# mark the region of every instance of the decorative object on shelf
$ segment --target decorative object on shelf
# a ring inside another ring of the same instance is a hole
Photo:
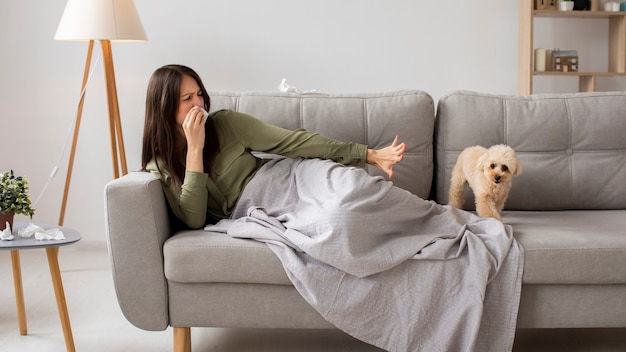
[[[604,11],[611,12],[619,12],[620,8],[620,4],[618,2],[610,1],[605,3],[604,4]]]
[[[31,206],[31,202],[29,193],[28,182],[26,178],[21,176],[15,176],[13,170],[9,170],[11,171],[3,173],[0,178],[0,230],[5,230],[7,222],[12,229],[13,227],[14,214],[20,214],[28,216],[31,218],[34,214],[34,210]]]
[[[554,1],[556,0],[535,0],[535,10],[550,10],[550,5],[554,6]]]
[[[542,72],[546,71],[546,57],[547,59],[546,53],[546,49],[537,48],[536,50],[535,48],[535,57],[534,68],[536,72]]]
[[[578,54],[576,50],[555,50],[552,52],[551,69],[552,71],[569,72],[578,72],[579,64]]]
[[[590,11],[598,11],[599,9],[599,0],[590,0],[589,3],[589,7]]]
[[[621,2],[619,6],[620,11],[622,12],[626,12],[626,2]]]
[[[568,0],[560,0],[559,3],[559,10],[562,11],[572,11],[574,8],[574,1]]]
[[[537,10],[556,10],[557,8],[557,1],[559,0],[534,0],[534,9]],[[571,0],[566,0],[569,1]]]
[[[590,1],[588,0],[574,0],[574,5],[573,10],[578,11],[585,11],[590,10]]]
[[[541,72],[552,71],[552,56],[553,50],[549,49],[537,48],[534,51],[534,65],[533,63],[534,72]],[[559,49],[554,49],[557,50]]]
[[[102,48],[108,105],[114,179],[118,177],[127,173],[127,165],[123,140],[111,45],[111,41],[146,41],[147,38],[135,6],[132,0],[68,0],[56,32],[54,39],[68,41],[89,41],[87,57],[82,84],[81,95],[74,128],[73,141],[71,149],[59,221],[59,225],[63,225],[66,206],[80,124],[85,93],[85,89],[88,78],[94,42],[99,40]]]
[[[551,65],[553,52],[555,50],[547,49],[546,50],[546,71],[552,71]]]

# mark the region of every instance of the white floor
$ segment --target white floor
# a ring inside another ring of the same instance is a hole
[[[149,332],[138,329],[126,321],[117,304],[106,248],[86,250],[77,246],[60,248],[59,259],[76,350],[89,352],[136,351],[172,351],[172,331]],[[10,256],[8,251],[0,251],[0,351],[39,352],[66,351],[48,267],[45,250],[26,250],[20,251],[29,335],[20,336],[17,321]],[[356,340],[336,330],[250,330],[203,328],[193,328],[192,333],[192,351],[213,352],[273,351],[280,352],[355,351],[364,352],[380,350]],[[592,330],[523,330],[518,333],[514,350],[518,352],[529,351],[537,352],[544,351],[591,351],[595,352],[626,351],[626,329]]]

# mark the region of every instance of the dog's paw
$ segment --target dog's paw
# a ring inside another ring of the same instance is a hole
[[[463,209],[463,203],[464,203],[462,199],[450,198],[448,204],[449,206],[460,209]]]
[[[497,212],[489,211],[477,211],[478,216],[484,218],[493,218],[497,220],[502,221],[501,215]]]
[[[494,218],[501,221],[501,217],[500,213],[494,204],[484,200],[479,197],[476,203],[476,209],[477,215],[483,218]]]

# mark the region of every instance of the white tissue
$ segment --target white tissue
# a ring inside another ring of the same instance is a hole
[[[293,87],[286,83],[286,79],[284,77],[281,82],[278,86],[279,91],[284,92],[288,92],[302,94],[307,94],[314,93],[317,91],[315,90],[308,90],[303,92],[299,91],[296,87]]]
[[[63,233],[60,229],[56,228],[48,230],[47,230],[43,232],[36,232],[35,235],[35,239],[38,240],[61,240],[65,239],[65,237]]]
[[[291,87],[286,83],[286,79],[284,77],[281,82],[278,86],[279,91],[284,92],[289,92],[296,91],[296,89],[295,87]]]
[[[204,123],[206,123],[206,121],[209,115],[209,113],[201,107],[197,106],[195,106],[191,109],[200,109],[202,111],[204,120]]]
[[[23,238],[30,238],[38,231],[44,231],[43,227],[38,226],[33,223],[29,223],[26,227],[18,229],[18,235]]]
[[[7,220],[6,224],[6,228],[0,232],[0,240],[7,240],[5,241],[13,240],[14,238],[9,222]]]
[[[34,224],[35,223],[30,223],[24,228],[18,229],[18,235],[23,238],[30,238],[34,235],[36,240],[61,240],[65,239],[63,232],[57,228],[46,230],[41,227]]]

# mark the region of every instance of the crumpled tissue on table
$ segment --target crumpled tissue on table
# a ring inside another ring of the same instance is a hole
[[[0,231],[0,240],[7,240],[5,241],[13,240],[14,238],[9,222],[8,221],[4,224],[6,224],[6,226],[4,230]]]
[[[54,228],[46,230],[41,227],[36,225],[33,223],[28,223],[27,227],[18,229],[18,235],[23,238],[30,238],[34,235],[36,240],[61,240],[65,239],[63,232],[58,228]]]

